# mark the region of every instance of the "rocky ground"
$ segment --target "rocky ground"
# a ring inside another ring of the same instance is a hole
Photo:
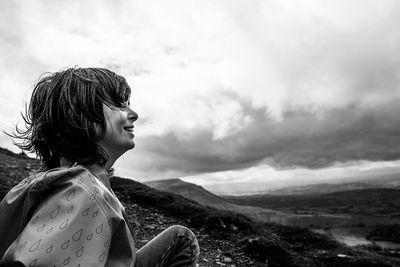
[[[163,230],[172,225],[178,224],[186,226],[191,229],[197,235],[201,249],[199,266],[341,266],[377,266],[400,266],[400,260],[395,257],[388,257],[380,255],[374,252],[346,247],[328,239],[324,236],[313,233],[305,229],[269,224],[257,224],[242,215],[206,207],[177,195],[157,191],[133,180],[113,178],[111,184],[118,197],[126,208],[128,220],[134,230],[136,243],[139,248]],[[39,168],[39,162],[24,155],[18,155],[4,149],[0,148],[0,200],[4,197],[8,190],[22,179],[28,176]]]
[[[198,239],[201,250],[199,261],[199,266],[254,266],[255,260],[248,257],[244,253],[236,244],[230,241],[219,239],[215,239],[207,233],[205,229],[200,228],[198,229],[192,229]],[[141,247],[158,234],[170,226],[179,224],[189,227],[185,221],[169,216],[162,215],[156,209],[148,209],[136,204],[132,204],[122,203],[127,208],[128,218],[130,225],[135,229],[135,239],[137,248]]]

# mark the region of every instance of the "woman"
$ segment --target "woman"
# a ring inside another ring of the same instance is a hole
[[[130,107],[130,88],[124,78],[107,69],[95,68],[72,68],[40,78],[34,89],[29,107],[24,118],[27,128],[26,132],[18,129],[14,136],[24,140],[17,145],[24,150],[36,153],[43,163],[42,171],[25,179],[8,193],[0,205],[0,258],[3,266],[181,266],[195,266],[199,253],[198,243],[193,233],[183,226],[173,226],[164,231],[139,250],[136,250],[123,207],[111,189],[109,179],[114,163],[123,153],[135,147],[133,129],[138,116]]]

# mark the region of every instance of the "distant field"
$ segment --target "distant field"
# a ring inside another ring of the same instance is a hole
[[[390,189],[366,189],[364,190],[356,190],[332,193],[328,194],[292,195],[279,196],[271,195],[235,196],[225,197],[226,200],[239,205],[253,206],[280,211],[281,212],[273,216],[269,216],[269,221],[298,226],[323,228],[353,226],[372,226],[380,224],[400,224],[400,190]],[[261,212],[260,218],[266,218]]]
[[[390,230],[394,227],[400,227],[400,190],[392,189],[363,189],[331,193],[327,194],[287,195],[278,196],[272,195],[234,196],[224,198],[239,205],[253,206],[280,211],[274,214],[265,214],[261,211],[253,216],[259,219],[291,226],[305,227],[330,236],[336,240],[344,243],[348,245],[361,245],[372,244],[369,238],[385,240],[384,245],[393,248],[400,246],[398,243],[400,239],[399,235],[393,236],[398,232]],[[374,242],[376,246],[385,247],[378,242]],[[397,243],[385,242],[387,241],[393,241]]]
[[[313,212],[326,212],[332,214],[366,214],[375,216],[390,215],[392,219],[400,218],[400,190],[392,189],[367,189],[363,190],[357,190],[338,192],[327,194],[293,195],[278,196],[274,195],[231,196],[227,196],[224,198],[231,202],[239,205],[254,206],[283,211],[295,211],[299,213],[303,212],[310,214]]]

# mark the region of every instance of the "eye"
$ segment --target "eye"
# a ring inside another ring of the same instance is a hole
[[[128,101],[120,103],[121,104],[117,107],[120,109],[124,109],[128,107],[130,107],[130,101]]]

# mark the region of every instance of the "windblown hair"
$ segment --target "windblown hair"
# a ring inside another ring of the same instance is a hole
[[[96,163],[103,166],[109,158],[104,151],[96,142],[105,136],[106,122],[103,110],[103,104],[113,109],[123,107],[125,102],[129,99],[131,89],[124,78],[109,70],[100,68],[71,68],[64,71],[46,74],[40,78],[33,91],[29,106],[22,115],[25,122],[26,130],[16,126],[16,131],[9,136],[23,141],[14,143],[25,151],[34,152],[43,163],[43,169],[50,169],[60,166],[60,157],[65,157],[70,163],[91,164]]]

